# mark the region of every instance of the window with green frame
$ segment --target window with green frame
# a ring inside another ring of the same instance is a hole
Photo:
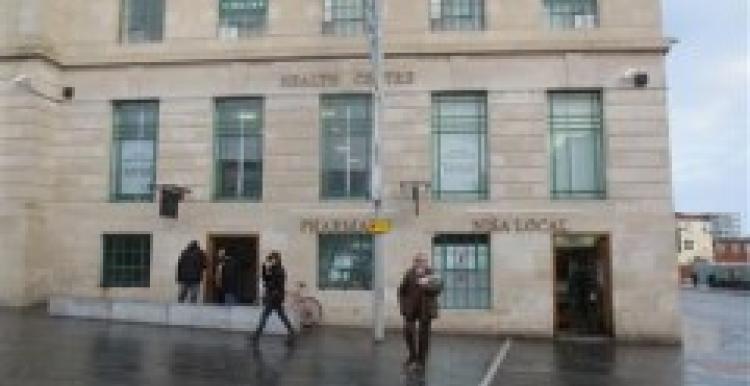
[[[551,142],[551,167],[552,197],[556,199],[602,199],[606,196],[605,187],[603,145],[603,125],[601,95],[600,91],[557,91],[549,93]]]
[[[363,233],[353,233],[349,234],[319,234],[319,272],[318,287],[322,290],[370,290],[372,282],[372,263],[373,243],[371,235]]]
[[[260,200],[262,196],[263,180],[263,98],[220,98],[215,100],[214,157],[215,176],[214,198],[218,200]]]
[[[432,184],[434,198],[439,199],[476,200],[486,199],[488,194],[487,151],[487,119],[486,96],[485,92],[441,92],[432,94],[433,177]]]
[[[156,172],[157,135],[159,122],[159,101],[114,101],[113,106],[113,135],[111,201],[151,202],[154,198],[154,187]]]
[[[268,0],[219,0],[219,17],[220,21],[219,32],[220,36],[224,38],[241,38],[256,35],[265,30],[267,22],[268,6]]]
[[[324,0],[323,34],[349,36],[361,34],[365,31],[365,0]]]
[[[151,250],[152,240],[151,234],[105,234],[102,239],[103,244],[102,287],[150,287]]]
[[[593,28],[598,26],[598,7],[597,0],[544,0],[546,11],[549,17],[550,27],[558,29],[572,29]]]
[[[321,197],[327,199],[368,199],[370,195],[370,166],[372,126],[371,100],[370,95],[354,94],[321,95],[320,107],[322,134],[322,168]]]
[[[439,300],[440,307],[448,309],[487,309],[491,307],[490,262],[490,251],[489,234],[438,234],[433,237],[433,261],[432,268],[439,274],[443,281],[444,288]]]
[[[430,21],[432,30],[451,30],[455,31],[460,30],[484,30],[484,0],[430,0]]]
[[[121,0],[120,26],[121,24],[120,40],[123,42],[133,43],[146,42],[162,42],[164,31],[165,5],[165,0]]]

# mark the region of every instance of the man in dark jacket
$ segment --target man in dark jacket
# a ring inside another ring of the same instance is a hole
[[[264,329],[268,318],[273,311],[276,312],[288,331],[288,336],[287,343],[291,344],[294,339],[295,333],[285,312],[283,305],[285,298],[285,290],[286,274],[281,262],[281,256],[279,252],[275,251],[268,256],[266,261],[262,267],[262,278],[265,290],[263,299],[264,307],[257,329],[253,337],[253,342],[257,343]]]
[[[232,254],[227,254],[223,249],[219,251],[219,265],[222,299],[225,305],[234,305],[239,301],[240,269],[240,261]]]
[[[178,260],[177,273],[177,281],[179,285],[179,291],[178,300],[181,304],[188,298],[191,303],[197,303],[198,294],[203,273],[205,267],[206,257],[203,251],[201,250],[197,241],[193,240],[188,245],[182,252]]]
[[[434,276],[428,265],[427,255],[419,252],[415,257],[411,268],[406,272],[398,289],[398,298],[401,314],[404,319],[404,336],[408,351],[408,357],[404,365],[407,369],[414,368],[420,372],[424,371],[428,354],[431,320],[437,318],[438,310],[437,298],[442,290],[442,283],[440,279]],[[419,324],[418,343],[415,339],[415,322]]]

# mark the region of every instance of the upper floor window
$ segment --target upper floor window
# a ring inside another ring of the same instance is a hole
[[[263,176],[262,172],[263,148],[263,100],[259,98],[227,98],[216,100],[215,108],[214,153],[215,175],[215,198],[219,200],[259,200],[262,195]]]
[[[227,38],[241,38],[256,35],[265,30],[266,26],[268,10],[268,0],[220,0],[219,7],[219,14],[220,22],[219,31],[220,37]]]
[[[159,122],[159,106],[158,101],[117,101],[113,103],[114,117],[112,163],[111,197],[113,201],[152,201],[154,194],[154,186],[156,174],[156,164],[157,134]]]
[[[430,0],[430,24],[432,30],[480,30],[484,29],[484,0]]]
[[[549,17],[549,23],[552,28],[565,29],[570,29],[593,28],[598,26],[598,9],[597,0],[544,0],[547,13]]]
[[[487,151],[487,117],[486,94],[482,92],[442,92],[433,94],[432,101],[433,173],[432,182],[433,194],[436,199],[466,199],[471,200],[486,199],[488,194]]]
[[[320,108],[322,132],[322,166],[321,197],[328,199],[367,199],[370,195],[370,165],[372,126],[371,99],[369,95],[345,94],[321,96]]]
[[[147,42],[159,42],[163,40],[165,8],[165,0],[122,0],[121,7],[121,41],[130,43]]]
[[[552,198],[563,198],[602,199],[605,195],[605,188],[603,144],[603,124],[600,92],[561,91],[549,93],[551,144],[552,149],[551,160]]]
[[[324,7],[323,30],[324,34],[349,36],[363,33],[365,29],[365,0],[324,0]]]
[[[684,243],[684,250],[689,251],[693,250],[694,248],[694,241],[692,240],[685,240]]]

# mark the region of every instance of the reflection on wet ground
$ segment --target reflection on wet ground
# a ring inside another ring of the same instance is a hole
[[[247,344],[245,335],[227,332],[50,318],[41,309],[20,310],[0,309],[0,385],[20,386],[115,385],[251,385],[274,386],[316,385],[335,386],[378,386],[382,385],[469,386],[478,385],[504,339],[497,337],[435,336],[432,347],[429,370],[425,378],[408,377],[401,371],[404,349],[399,333],[389,334],[384,344],[373,345],[368,330],[325,328],[304,336],[292,347],[284,346],[282,338],[265,337],[257,350]],[[682,297],[684,324],[684,347],[661,346],[616,345],[609,342],[557,342],[514,339],[505,361],[501,364],[493,384],[497,386],[578,386],[595,385],[672,386],[683,385],[750,386],[750,293],[683,290]]]

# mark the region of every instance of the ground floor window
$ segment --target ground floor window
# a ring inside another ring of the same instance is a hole
[[[102,287],[150,287],[151,234],[104,234],[103,239]]]
[[[440,298],[440,307],[450,309],[490,309],[491,296],[490,277],[490,252],[489,234],[438,234],[433,239],[433,267],[444,281],[444,290]]]
[[[372,256],[373,244],[371,235],[356,233],[352,234],[319,234],[319,274],[318,285],[320,289],[359,290],[370,290],[372,275]]]

